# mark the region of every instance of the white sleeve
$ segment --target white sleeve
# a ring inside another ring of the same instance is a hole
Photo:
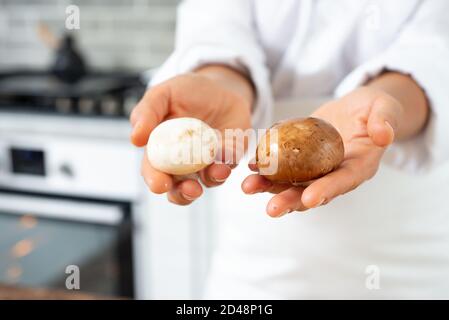
[[[403,28],[398,37],[390,47],[378,56],[359,67],[346,77],[336,91],[337,96],[342,96],[357,87],[364,84],[369,79],[377,75],[386,69],[400,72],[411,75],[425,91],[431,107],[431,113],[428,124],[422,133],[407,141],[395,143],[386,153],[385,160],[389,163],[404,169],[415,171],[432,168],[449,160],[449,23],[447,15],[449,11],[449,2],[445,0],[434,0],[430,1],[423,1],[415,13]]]
[[[272,106],[272,97],[269,80],[269,73],[265,63],[265,56],[262,48],[258,43],[253,24],[252,0],[184,0],[178,8],[175,50],[166,62],[159,70],[151,82],[152,86],[179,74],[189,72],[203,65],[214,63],[228,65],[249,75],[254,84],[258,95],[253,111],[253,124],[260,125],[269,119]]]

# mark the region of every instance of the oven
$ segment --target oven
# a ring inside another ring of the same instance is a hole
[[[0,191],[0,283],[30,287],[60,289],[72,289],[109,296],[133,296],[132,259],[132,228],[129,204],[51,196],[11,191]],[[76,268],[76,286],[66,285],[71,282],[72,268]]]
[[[138,299],[169,298],[187,299],[200,297],[207,272],[213,241],[212,217],[205,198],[189,207],[178,207],[167,202],[165,198],[149,192],[140,174],[143,151],[132,146],[129,140],[130,131],[129,114],[145,90],[151,73],[144,76],[119,72],[99,72],[91,69],[79,82],[65,83],[46,70],[13,70],[0,73],[0,282],[38,288],[46,287],[67,289],[66,282],[77,267],[79,271],[79,290],[111,296],[133,297]]]
[[[46,115],[31,115],[0,112],[0,283],[37,288],[53,288],[91,293],[112,297],[137,297],[136,264],[135,243],[140,234],[133,221],[142,188],[139,171],[140,152],[129,144],[129,125],[126,119],[91,119]],[[67,285],[75,274],[80,287]]]

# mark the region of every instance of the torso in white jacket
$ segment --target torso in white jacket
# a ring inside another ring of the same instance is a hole
[[[449,208],[444,200],[449,194],[449,97],[446,86],[449,81],[449,21],[445,16],[449,9],[449,3],[444,0],[357,1],[299,0],[186,0],[179,8],[176,50],[154,79],[153,84],[208,63],[223,63],[250,73],[257,90],[258,98],[254,113],[254,126],[265,127],[272,121],[272,100],[297,99],[334,94],[341,95],[361,85],[368,79],[387,69],[411,74],[427,93],[433,112],[424,132],[409,141],[396,144],[387,152],[384,163],[376,177],[353,192],[337,199],[327,206],[304,213],[291,214],[281,219],[271,219],[264,214],[269,195],[244,196],[239,185],[248,171],[245,165],[239,166],[226,184],[215,191],[215,212],[219,214],[218,245],[213,260],[207,294],[210,298],[449,298]],[[298,115],[304,115],[305,110],[298,109]]]

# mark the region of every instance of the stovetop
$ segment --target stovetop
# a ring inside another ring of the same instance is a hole
[[[121,72],[93,72],[88,74],[76,83],[66,83],[46,71],[14,70],[10,72],[0,73],[0,111],[35,113],[49,113],[79,116],[100,117],[127,117],[145,90],[145,83],[140,74]]]

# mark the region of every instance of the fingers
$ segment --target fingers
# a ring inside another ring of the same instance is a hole
[[[248,136],[245,136],[245,133],[239,134],[240,130],[241,129],[237,129],[234,131],[235,135],[231,134],[222,130],[220,133],[220,137],[221,141],[219,151],[218,149],[216,160],[220,162],[229,165],[233,169],[235,168],[243,157],[247,148],[248,140]],[[244,131],[250,135],[252,131]]]
[[[247,194],[254,194],[258,193],[267,192],[276,194],[286,190],[293,186],[290,184],[285,184],[273,183],[264,177],[257,174],[253,174],[244,179],[241,185],[243,192]]]
[[[158,194],[167,193],[167,197],[170,202],[180,205],[188,205],[201,196],[203,191],[201,186],[198,181],[192,180],[190,179],[178,182],[174,182],[171,176],[158,171],[151,167],[151,165],[142,164],[142,174],[147,185],[152,192]]]
[[[146,152],[144,152],[144,156],[142,162],[141,169],[141,173],[146,183],[151,191],[157,194],[165,193],[172,189],[174,182],[172,177],[168,174],[159,171],[153,168],[150,164],[147,157]]]
[[[202,182],[205,186],[210,187],[214,187],[223,184],[230,175],[231,173],[231,169],[228,165],[224,164],[213,164],[203,169],[205,170],[200,171],[199,175]]]
[[[244,193],[249,194],[253,194],[257,193],[266,192],[271,188],[273,184],[270,181],[263,177],[257,174],[253,174],[244,179],[244,180],[241,185],[241,187]]]
[[[189,205],[203,194],[203,189],[201,185],[198,181],[192,179],[188,179],[175,183],[174,187],[168,192],[167,197],[169,201],[175,204],[182,205]],[[213,164],[208,167],[200,172],[199,176],[202,181],[206,186],[211,187],[217,186],[223,183],[231,173],[231,169],[227,165],[219,164]]]
[[[170,175],[159,171],[153,168],[149,162],[145,153],[142,161],[141,172],[146,184],[153,193],[160,194],[167,193],[167,197],[170,202],[180,205],[187,205],[191,203],[202,195],[203,189],[198,181],[192,179],[188,179],[181,181],[177,181]],[[231,172],[231,168],[229,166],[222,164],[213,164],[208,167],[199,173],[200,177],[205,185],[209,187],[217,186],[223,183],[229,176]]]
[[[347,165],[343,165],[335,171],[332,172],[314,182],[306,188],[302,196],[302,203],[308,208],[314,208],[320,206],[329,202],[336,197],[353,190],[370,177],[372,175],[363,176],[359,167],[361,166],[354,162],[348,161]]]
[[[169,191],[167,195],[167,199],[171,202],[178,205],[188,205],[201,196],[203,192],[202,188],[198,181],[193,180],[185,180],[178,183]]]
[[[402,108],[399,102],[390,97],[380,97],[375,100],[372,106],[368,120],[368,133],[374,143],[378,146],[385,147],[393,143],[395,136],[395,132],[398,127],[398,123],[402,112]]]
[[[254,172],[258,172],[259,170],[256,162],[254,158],[253,158],[249,161],[248,165],[249,169]]]
[[[146,145],[150,133],[164,118],[168,114],[169,104],[169,91],[167,86],[159,85],[147,91],[144,96],[133,110],[130,117],[130,121],[133,127],[131,135],[131,140],[133,144],[139,147]]]
[[[191,203],[199,197],[200,197],[203,191],[201,186],[198,181],[189,179],[183,181],[175,182],[172,176],[157,170],[152,167],[147,159],[146,154],[144,155],[141,172],[146,184],[153,193],[160,194],[167,193],[167,197],[170,202],[181,205],[187,205]]]
[[[304,189],[300,187],[290,187],[289,189],[285,190],[276,195],[269,201],[266,209],[269,216],[274,217],[280,217],[284,215],[293,211],[303,211],[309,209],[302,203],[301,199]]]
[[[246,178],[242,183],[242,190],[247,194],[252,194],[262,192],[278,193],[269,202],[266,209],[268,214],[272,217],[280,217],[292,211],[303,211],[308,209],[302,204],[301,198],[304,188],[300,187],[292,187],[291,185],[275,184],[263,177],[257,174],[253,174]]]
[[[232,147],[236,147],[234,143],[230,145],[225,143],[222,139],[222,144],[217,153],[216,162],[207,167],[199,172],[199,176],[203,184],[207,187],[215,187],[223,184],[230,175],[232,170],[236,167],[239,159],[239,155],[234,151],[236,150]]]

